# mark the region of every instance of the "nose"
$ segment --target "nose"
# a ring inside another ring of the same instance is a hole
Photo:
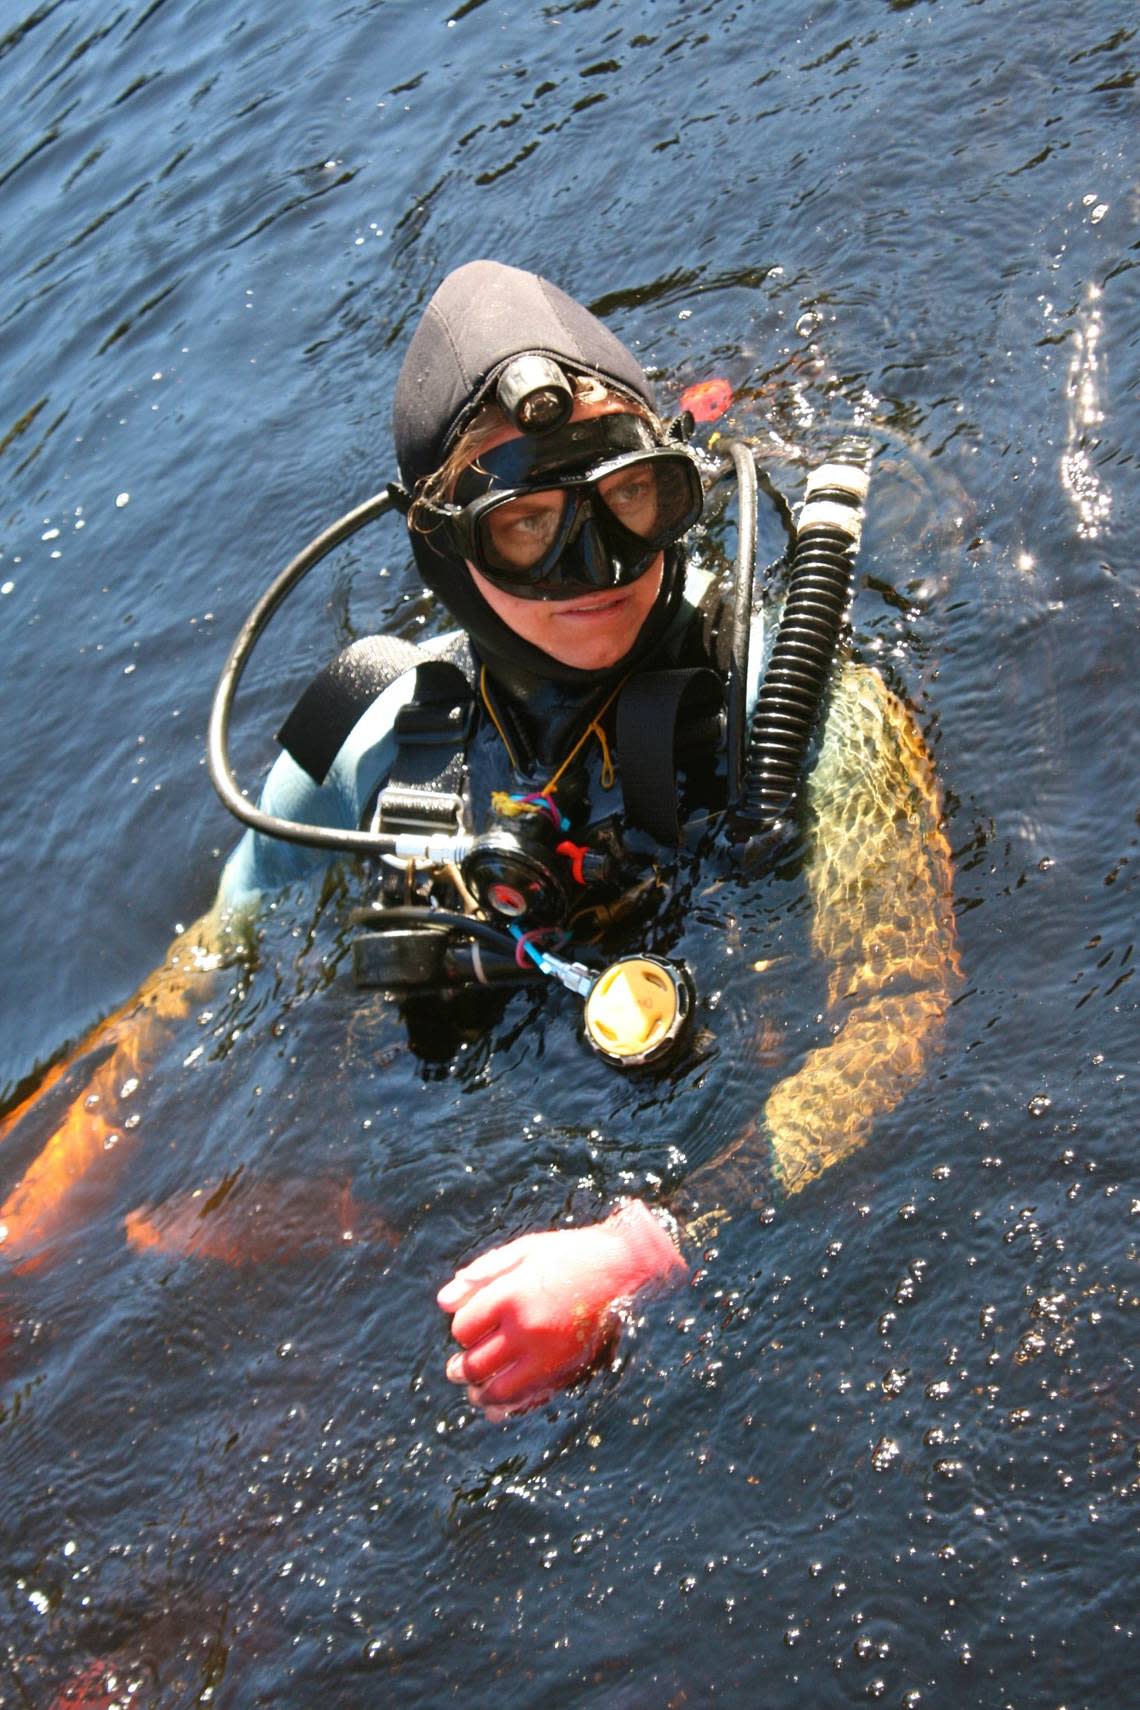
[[[563,572],[593,587],[602,588],[614,585],[617,580],[617,569],[597,526],[589,499],[583,495],[579,500],[577,512],[570,530],[562,557]]]

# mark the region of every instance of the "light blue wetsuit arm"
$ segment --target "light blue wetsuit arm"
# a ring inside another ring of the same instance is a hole
[[[396,748],[393,727],[397,713],[413,696],[416,674],[410,670],[390,684],[365,711],[341,747],[323,783],[318,785],[287,751],[278,756],[267,778],[259,801],[263,811],[278,817],[336,829],[357,829],[377,789],[392,766]],[[271,892],[320,871],[342,857],[335,851],[283,841],[248,829],[225,865],[220,882],[218,905],[224,910],[251,911],[262,893]]]

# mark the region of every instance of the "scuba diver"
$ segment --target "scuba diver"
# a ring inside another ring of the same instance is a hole
[[[249,827],[225,868],[214,910],[177,940],[162,968],[80,1047],[107,1053],[60,1126],[0,1207],[0,1253],[32,1266],[74,1216],[156,1026],[184,1013],[260,899],[349,850],[377,856],[376,894],[354,949],[357,980],[416,999],[550,978],[585,998],[585,1037],[611,1063],[637,1071],[663,1060],[692,1021],[695,999],[687,971],[653,955],[625,955],[598,970],[595,949],[641,906],[660,850],[701,847],[714,829],[753,861],[791,824],[802,842],[813,951],[827,963],[830,1036],[776,1084],[752,1122],[660,1204],[627,1198],[590,1224],[537,1231],[483,1252],[437,1292],[456,1344],[445,1371],[492,1420],[530,1409],[583,1374],[611,1342],[623,1305],[685,1279],[693,1242],[752,1201],[769,1175],[794,1194],[855,1148],[923,1075],[958,978],[948,852],[930,760],[912,714],[841,641],[868,473],[866,448],[847,444],[812,478],[796,524],[784,610],[775,624],[754,605],[755,461],[743,446],[731,449],[741,497],[735,588],[692,563],[684,545],[704,507],[712,462],[689,445],[692,417],[663,423],[641,364],[594,315],[542,277],[483,260],[451,272],[428,303],[402,365],[393,406],[399,480],[303,553],[256,607],[225,668],[211,728],[211,770],[225,802]],[[402,511],[419,575],[459,627],[419,645],[374,636],[354,643],[308,687],[280,730],[282,749],[254,809],[236,787],[225,750],[229,711],[245,659],[284,594],[334,544],[387,509]],[[7,1119],[6,1134],[70,1068],[73,1056]]]

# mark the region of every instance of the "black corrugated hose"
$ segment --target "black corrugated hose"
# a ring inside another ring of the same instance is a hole
[[[806,754],[829,680],[853,588],[853,573],[869,476],[870,448],[865,441],[848,437],[837,446],[828,461],[810,476],[798,525],[785,606],[757,702],[750,720],[742,767],[743,780],[736,820],[743,830],[767,831],[787,816],[792,806]]]

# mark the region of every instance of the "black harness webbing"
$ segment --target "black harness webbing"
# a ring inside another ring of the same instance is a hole
[[[276,735],[279,742],[318,785],[323,784],[334,759],[354,725],[379,693],[407,671],[419,665],[424,656],[416,644],[377,634],[351,643],[309,683]]]
[[[381,831],[406,832],[458,831],[463,821],[466,774],[466,748],[473,729],[475,705],[470,682],[456,662],[432,658],[417,665],[414,697],[398,711],[392,725],[398,748],[387,781],[378,796],[376,825]]]
[[[627,821],[645,830],[664,844],[675,846],[680,842],[677,770],[677,727],[683,706],[689,714],[707,713],[723,704],[724,686],[717,673],[706,667],[643,672],[632,677],[619,698],[616,711],[617,760]]]

